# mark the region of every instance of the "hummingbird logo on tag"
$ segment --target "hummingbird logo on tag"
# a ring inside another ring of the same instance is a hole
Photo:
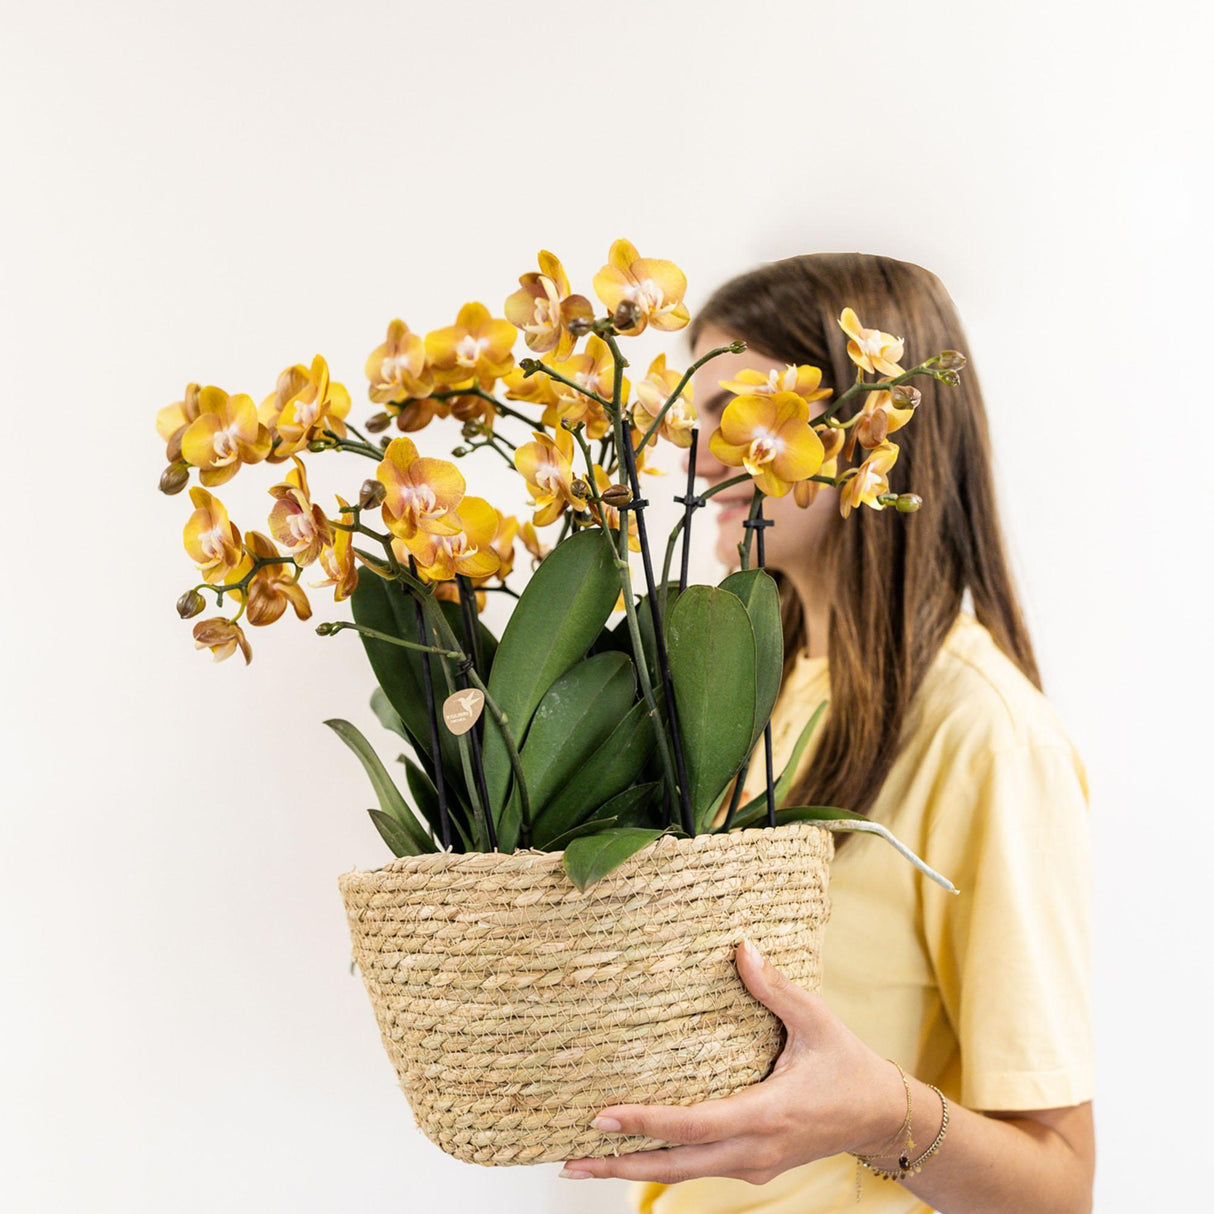
[[[471,688],[451,694],[444,702],[442,709],[443,719],[452,733],[458,736],[470,730],[481,714],[484,704],[484,693],[478,688]]]

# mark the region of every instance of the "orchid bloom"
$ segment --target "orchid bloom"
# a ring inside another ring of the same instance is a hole
[[[664,351],[652,361],[644,378],[636,383],[632,411],[632,424],[643,436],[677,387],[682,377],[681,373],[667,368]],[[692,431],[697,423],[697,414],[692,401],[692,386],[689,379],[678,397],[664,415],[656,433],[676,446],[683,448],[690,447]]]
[[[425,352],[436,381],[448,387],[477,384],[482,390],[489,391],[499,377],[507,373],[514,364],[512,349],[518,332],[510,320],[493,318],[483,303],[469,302],[461,307],[454,325],[427,333],[425,340]]]
[[[351,409],[351,399],[344,385],[330,381],[328,365],[318,354],[308,369],[299,364],[287,368],[279,375],[275,392],[264,399],[259,409],[259,418],[280,440],[267,457],[270,462],[282,462],[312,441],[324,438],[323,430],[329,429],[340,438],[347,437],[347,430],[343,420]]]
[[[871,451],[863,463],[845,474],[846,478],[840,488],[840,509],[843,517],[847,518],[852,509],[863,504],[880,511],[884,506],[877,499],[879,495],[889,492],[887,474],[897,458],[899,448],[894,444],[887,441]]]
[[[664,331],[680,330],[689,323],[690,313],[682,301],[687,286],[685,274],[675,263],[667,260],[641,258],[633,245],[625,239],[618,239],[611,245],[607,263],[594,275],[593,288],[598,297],[613,314],[622,303],[629,302],[635,311],[635,321],[631,327],[618,327],[618,333],[628,336],[638,335],[649,325]]]
[[[190,464],[200,469],[199,479],[204,486],[212,487],[225,483],[233,477],[242,465],[260,462],[270,453],[272,439],[268,428],[259,421],[256,407],[250,397],[244,394],[231,396],[216,386],[201,388],[197,398],[198,415],[186,428],[180,438],[181,456]]]
[[[395,538],[391,545],[400,560],[408,560],[405,550],[415,558],[420,578],[427,581],[450,580],[460,573],[474,579],[494,574],[500,566],[500,557],[492,545],[500,526],[501,514],[487,501],[481,497],[467,496],[460,502],[458,511],[446,520],[455,528],[452,532],[439,535],[418,530],[410,539]]]
[[[304,620],[310,618],[312,611],[304,589],[299,584],[299,568],[290,562],[276,561],[259,565],[248,583],[246,617],[252,626],[266,626],[278,620],[285,611],[288,603],[294,608],[297,618]],[[271,539],[258,531],[248,531],[245,537],[246,544],[254,556],[264,558],[281,556]]]
[[[867,372],[888,375],[903,374],[903,369],[897,362],[903,356],[904,340],[878,330],[863,328],[854,310],[849,307],[844,307],[838,322],[850,339],[847,345],[847,354],[857,366]]]
[[[381,404],[427,397],[433,388],[433,377],[426,366],[425,342],[422,336],[411,332],[403,320],[395,319],[389,323],[385,342],[372,351],[366,362],[365,372],[369,382],[369,397],[373,402]]]
[[[354,561],[353,540],[354,533],[343,528],[333,527],[333,542],[321,550],[318,560],[327,576],[324,580],[308,583],[313,588],[334,586],[334,602],[341,602],[350,596],[357,587],[359,574]],[[340,509],[338,521],[350,523],[354,515],[348,510],[349,504],[339,494],[335,494]]]
[[[559,259],[545,249],[538,253],[540,272],[529,272],[519,277],[520,289],[506,299],[504,309],[507,319],[522,332],[527,346],[538,354],[553,350],[555,359],[564,360],[571,352],[577,340],[568,327],[572,319],[593,320],[593,306],[584,296],[572,294],[568,278]]]
[[[832,389],[820,387],[822,372],[817,366],[786,364],[785,369],[773,368],[765,374],[757,369],[747,368],[740,370],[734,380],[719,380],[719,386],[737,395],[773,395],[779,392],[793,392],[800,396],[809,404],[832,396]]]
[[[591,440],[602,438],[611,428],[611,422],[601,404],[587,393],[594,393],[608,402],[613,398],[615,365],[610,348],[602,338],[592,333],[583,352],[564,361],[552,364],[553,369],[586,390],[578,391],[555,379],[550,382],[557,401],[545,409],[541,422],[554,429],[559,429],[562,418],[585,422],[585,436]],[[627,402],[630,385],[626,377],[621,377],[621,404]]]
[[[823,445],[823,461],[815,475],[834,478],[838,476],[838,459],[846,439],[846,431],[838,427],[827,426],[816,432]],[[793,487],[793,495],[796,506],[808,509],[824,486],[821,482],[808,478],[795,483]]]
[[[724,409],[719,428],[710,436],[709,447],[718,460],[730,467],[743,467],[752,477],[756,486],[769,496],[778,497],[786,495],[795,483],[818,473],[823,457],[823,443],[808,422],[808,405],[802,397],[789,391],[771,395],[747,395],[735,397]]]
[[[915,405],[900,409],[893,406],[891,393],[888,389],[866,393],[868,398],[849,426],[860,445],[867,449],[876,448],[885,440],[886,436],[904,426],[914,414]]]
[[[458,468],[448,461],[420,456],[414,442],[406,436],[392,439],[376,471],[376,478],[384,484],[387,492],[382,505],[381,518],[391,534],[408,541],[417,532],[454,534],[459,525],[450,518],[464,496],[466,483]]]
[[[513,457],[516,468],[523,476],[532,499],[531,504],[537,508],[532,519],[534,527],[546,526],[556,520],[571,505],[576,512],[585,509],[586,498],[574,494],[572,469],[574,438],[566,428],[558,426],[553,437],[541,431],[532,431],[534,441],[517,446]]]
[[[323,548],[333,543],[333,530],[319,505],[311,502],[304,465],[297,456],[292,456],[295,467],[287,472],[285,481],[270,487],[269,492],[276,500],[269,514],[268,523],[271,534],[292,556],[298,565],[306,566],[317,560]]]
[[[248,559],[243,552],[240,532],[230,520],[225,506],[205,488],[194,486],[189,489],[191,499],[196,508],[185,524],[183,536],[185,548],[198,567],[200,574],[208,584],[220,585]]]
[[[193,633],[196,649],[211,648],[214,661],[221,661],[231,656],[239,646],[247,666],[251,660],[251,648],[242,630],[237,622],[219,617],[213,617],[194,624]]]
[[[535,372],[526,376],[521,368],[516,367],[502,377],[505,398],[542,406],[546,409],[558,406],[560,401],[556,389],[558,385],[550,376],[543,372]],[[547,365],[552,365],[551,354],[545,354],[540,361]]]
[[[189,383],[181,400],[159,410],[156,416],[156,428],[159,435],[166,443],[166,459],[170,464],[182,458],[181,447],[182,439],[187,428],[199,415],[199,401],[201,389],[197,383]]]

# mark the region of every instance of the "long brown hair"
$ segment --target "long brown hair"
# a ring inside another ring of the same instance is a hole
[[[692,345],[708,324],[746,341],[750,348],[779,362],[819,366],[823,385],[840,393],[856,379],[838,317],[850,305],[865,325],[905,338],[906,368],[946,349],[961,350],[969,360],[956,387],[919,375],[911,382],[923,396],[910,423],[894,435],[900,454],[891,475],[891,490],[915,491],[924,501],[912,515],[860,507],[845,522],[837,512],[823,543],[824,582],[830,589],[828,650],[831,705],[807,771],[795,784],[787,804],[834,805],[868,813],[902,744],[901,734],[908,704],[956,618],[968,587],[976,617],[1037,689],[1041,679],[1009,569],[996,507],[987,418],[975,369],[955,306],[938,277],[918,265],[878,255],[824,253],[791,257],[761,265],[720,285],[696,314],[687,332]],[[783,574],[773,568],[781,596],[786,677],[807,639],[800,599]],[[848,837],[836,834],[836,848]]]

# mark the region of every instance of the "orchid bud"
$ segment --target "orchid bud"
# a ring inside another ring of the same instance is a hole
[[[915,408],[920,404],[922,397],[921,391],[912,385],[899,384],[890,389],[891,404],[897,409]]]
[[[307,443],[307,450],[311,453],[319,453],[329,449],[331,443],[327,440],[314,439]]]
[[[389,435],[382,435],[379,441],[381,448],[386,450],[392,441]]]
[[[566,322],[566,327],[572,336],[579,338],[589,333],[593,322],[593,318],[580,315],[574,315]]]
[[[386,411],[382,411],[373,415],[365,421],[364,426],[368,433],[380,433],[387,429],[391,424],[392,418]]]
[[[322,622],[316,626],[315,632],[321,636],[329,636],[341,631],[341,624],[332,622]]]
[[[182,619],[189,619],[201,613],[206,608],[206,600],[197,590],[191,589],[181,595],[176,604],[177,612]]]
[[[954,370],[940,370],[935,373],[935,378],[939,381],[947,384],[951,386],[957,386],[960,381],[958,373]]]
[[[590,487],[587,481],[580,477],[577,477],[572,480],[570,487],[571,494],[575,497],[584,500],[590,493]]]
[[[896,510],[902,513],[912,513],[918,510],[922,504],[922,499],[919,495],[912,493],[905,493],[899,495],[894,503]]]
[[[638,310],[636,304],[631,300],[623,299],[614,311],[611,318],[613,324],[617,330],[622,331],[632,329],[638,322]]]
[[[185,487],[189,480],[189,466],[182,463],[175,463],[168,466],[161,475],[159,482],[159,490],[168,495],[173,495],[178,493]]]
[[[373,478],[367,478],[361,485],[359,495],[358,504],[361,509],[370,510],[381,504],[384,500],[386,495],[386,486],[380,480]]]
[[[961,353],[954,350],[946,350],[941,352],[937,365],[943,370],[959,371],[967,365],[967,358]]]
[[[617,509],[629,503],[632,497],[631,491],[624,485],[616,483],[611,485],[599,495],[605,504]]]

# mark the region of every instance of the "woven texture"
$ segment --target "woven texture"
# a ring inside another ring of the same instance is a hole
[[[730,1094],[767,1077],[784,1043],[784,1025],[743,986],[733,961],[734,947],[748,934],[770,960],[806,990],[820,988],[820,939],[830,911],[828,883],[834,836],[811,823],[682,838],[665,835],[583,893],[570,883],[559,854],[540,852],[443,854],[403,858],[375,871],[345,873],[339,880],[359,966],[389,1054],[421,1130],[451,1156],[486,1165],[537,1163],[629,1152],[670,1145],[652,1137],[601,1134],[588,1125],[599,1108],[618,1103],[688,1104]]]

